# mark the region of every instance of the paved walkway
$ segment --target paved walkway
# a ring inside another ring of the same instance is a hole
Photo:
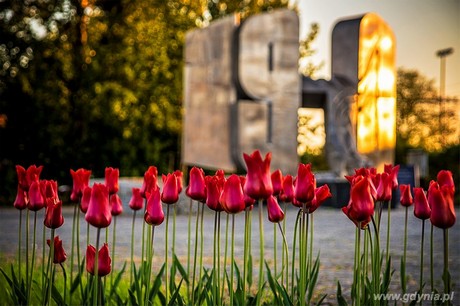
[[[314,213],[314,254],[320,253],[321,262],[317,292],[328,295],[327,301],[335,304],[335,296],[338,280],[342,285],[345,296],[349,295],[352,278],[355,232],[355,227],[339,209],[322,207]],[[19,211],[12,208],[0,207],[0,259],[14,260],[17,250]],[[407,272],[409,279],[409,293],[415,292],[418,286],[421,227],[421,221],[415,218],[410,207],[408,217]],[[399,293],[399,265],[403,250],[405,208],[399,207],[391,210],[391,253],[395,270],[391,287],[395,293]],[[132,212],[126,204],[123,212],[117,219],[116,268],[120,268],[122,262],[130,258]],[[458,242],[460,241],[460,221],[449,230],[450,252],[449,262],[457,303],[460,298],[460,250]],[[188,216],[189,200],[179,204],[179,211],[176,217],[176,252],[184,266],[186,265],[188,238]],[[204,215],[204,263],[208,265],[212,264],[212,248],[214,228],[214,213],[206,207]],[[441,277],[443,264],[443,243],[442,230],[434,229],[434,258],[436,285],[442,291]],[[63,241],[64,248],[70,253],[73,208],[66,206],[63,211],[65,224],[55,232]],[[237,258],[242,259],[243,255],[244,214],[237,214],[235,218],[235,250]],[[273,236],[274,226],[268,220],[264,209],[265,259],[273,259]],[[163,262],[165,230],[165,222],[155,229],[154,246],[155,257],[159,259],[157,265]],[[257,206],[253,212],[252,233],[252,246],[254,259],[257,260],[259,247],[258,213]],[[297,209],[291,206],[287,209],[286,220],[286,233],[287,241],[291,246]],[[142,215],[137,213],[135,225],[135,256],[138,261],[141,251],[142,223]],[[425,240],[425,279],[429,285],[429,242],[430,224],[427,220]],[[37,233],[37,254],[41,256],[43,211],[38,212]],[[81,253],[85,253],[86,235],[86,222],[81,214],[80,224],[81,238]],[[382,217],[381,242],[385,244],[387,214],[384,210]],[[195,238],[196,202],[193,202],[192,227],[192,250]],[[282,239],[279,230],[277,234],[278,250],[278,261],[281,261],[281,249]],[[222,252],[225,236],[225,214],[222,214]],[[30,212],[30,242],[32,245],[33,212]],[[173,219],[171,210],[169,225],[169,237],[172,238]],[[95,229],[90,229],[90,243],[95,244]],[[110,227],[108,240],[110,249],[112,244],[112,227]],[[101,240],[105,240],[105,231],[102,232]],[[254,273],[259,269],[255,262]],[[23,211],[24,222],[27,211]],[[457,216],[460,216],[460,210],[457,208]]]

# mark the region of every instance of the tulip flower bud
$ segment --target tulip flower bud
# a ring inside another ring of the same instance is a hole
[[[89,204],[91,198],[92,188],[88,186],[84,188],[81,199],[80,208],[82,212],[86,214]]]
[[[151,225],[156,226],[160,225],[164,220],[164,214],[162,208],[159,189],[155,189],[149,197],[147,201],[147,204],[145,212],[144,217],[145,222]]]
[[[167,204],[173,204],[177,202],[179,198],[178,188],[177,184],[177,180],[176,176],[172,173],[170,173],[166,175],[162,175],[163,185],[163,189],[161,195],[161,201],[162,201]]]
[[[271,179],[273,187],[273,195],[278,196],[281,192],[283,188],[283,177],[282,173],[280,169],[276,169],[271,175]]]
[[[279,205],[277,200],[274,196],[270,196],[267,200],[267,204],[268,218],[270,222],[277,223],[283,220],[284,218],[284,213],[280,206]]]
[[[23,210],[23,209],[27,208],[28,203],[29,201],[27,196],[27,192],[24,191],[18,183],[17,194],[14,203],[14,207],[19,210]]]
[[[45,207],[45,199],[42,193],[42,191],[40,187],[40,182],[38,181],[34,181],[30,186],[28,194],[29,194],[29,201],[30,201],[28,206],[29,210],[34,211],[38,211]]]
[[[425,192],[424,192],[423,188],[417,187],[413,188],[414,194],[414,215],[418,218],[424,220],[430,218],[431,213],[431,209],[428,203]]]
[[[64,223],[64,219],[62,215],[62,201],[55,201],[55,199],[49,198],[46,201],[46,210],[45,214],[44,225],[49,228],[54,229],[59,228]]]
[[[111,272],[111,259],[109,253],[108,245],[105,242],[102,247],[98,252],[98,277],[105,276]],[[90,274],[95,275],[95,271],[94,270],[96,250],[94,246],[88,245],[86,253],[86,269]]]
[[[154,166],[150,166],[146,172],[144,174],[144,178],[142,186],[140,190],[142,197],[147,198],[146,193],[151,193],[158,187],[157,182],[158,184],[158,172],[156,167]]]
[[[315,194],[316,184],[316,180],[311,170],[311,164],[305,164],[299,163],[297,175],[294,192],[294,195],[297,201],[301,203],[306,203],[308,207],[313,199]]]
[[[266,199],[273,194],[273,187],[270,174],[271,152],[268,152],[263,160],[259,150],[255,150],[251,155],[244,154],[243,156],[247,167],[247,173],[246,182],[244,188],[244,193],[250,197],[257,200],[262,199]]]
[[[89,182],[91,174],[91,172],[92,171],[81,168],[76,171],[70,169],[70,173],[72,177],[73,181],[73,186],[72,191],[70,197],[71,201],[76,202],[83,196],[83,192],[85,188],[89,186]]]
[[[133,210],[139,210],[143,208],[144,204],[144,199],[141,194],[140,189],[141,188],[132,188],[132,196],[129,202],[129,207]]]
[[[238,213],[244,210],[246,206],[244,200],[244,195],[239,176],[233,173],[226,181],[224,184],[223,190],[220,198],[220,202],[226,212],[231,214]]]
[[[400,197],[400,201],[401,205],[407,207],[412,205],[413,203],[413,198],[411,192],[411,186],[408,184],[400,184],[399,187],[401,193]]]
[[[431,181],[428,191],[428,202],[431,208],[431,213],[430,217],[431,223],[435,226],[439,228],[446,229],[451,227],[455,224],[456,220],[456,216],[455,211],[453,205],[453,200],[450,199],[449,185],[443,191],[437,182]]]
[[[123,208],[121,198],[117,195],[119,194],[114,194],[110,196],[110,200],[111,212],[112,216],[117,216],[121,214],[123,210]]]
[[[66,260],[67,256],[64,249],[62,244],[62,240],[59,239],[59,236],[55,236],[54,239],[54,254],[53,263],[57,264],[62,263]],[[51,242],[50,238],[49,240],[48,238],[47,241],[48,246],[50,246]]]
[[[105,168],[105,184],[107,187],[110,195],[117,193],[119,189],[119,181],[118,183],[119,177],[119,169],[110,167],[106,167],[108,168]]]
[[[90,201],[89,202],[88,209],[85,216],[85,220],[95,227],[100,228],[104,228],[110,225],[112,217],[109,202],[109,195],[107,187],[103,184],[95,183],[92,188]]]
[[[197,201],[204,202],[206,201],[206,185],[204,177],[204,172],[201,168],[193,167],[190,171],[190,177],[189,184],[186,189],[186,195],[191,198]]]

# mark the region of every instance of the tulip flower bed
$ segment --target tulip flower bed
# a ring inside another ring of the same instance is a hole
[[[56,181],[40,179],[42,167],[31,166],[26,169],[17,165],[18,191],[14,206],[18,209],[17,262],[1,266],[0,271],[6,285],[0,298],[7,304],[22,305],[40,304],[45,305],[302,305],[321,304],[327,296],[316,289],[321,269],[319,252],[314,254],[314,213],[331,194],[328,185],[317,186],[310,164],[299,164],[297,176],[283,175],[280,170],[270,171],[271,152],[263,158],[259,151],[244,155],[247,171],[246,175],[226,174],[220,170],[208,176],[198,167],[191,168],[185,189],[181,172],[177,171],[159,176],[155,166],[148,167],[141,186],[133,188],[129,203],[123,203],[119,195],[119,170],[107,166],[104,183],[90,183],[91,170],[69,170],[74,182],[70,198],[73,203],[72,228],[70,249],[64,250],[60,232],[64,219]],[[350,184],[350,201],[341,210],[355,228],[353,273],[350,288],[345,288],[339,281],[336,286],[336,304],[341,305],[385,305],[389,302],[377,297],[391,292],[395,269],[390,250],[391,208],[390,202],[394,189],[399,188],[405,216],[402,253],[399,270],[401,294],[408,293],[406,266],[408,211],[421,221],[421,232],[418,289],[414,296],[417,300],[430,299],[449,306],[453,303],[452,282],[449,269],[449,230],[456,221],[453,198],[456,188],[449,170],[440,171],[436,181],[431,182],[428,191],[397,183],[398,166],[386,165],[381,174],[373,168],[356,169],[354,175],[346,177]],[[122,213],[132,213],[131,232],[123,232],[124,240],[130,242],[129,255],[117,258],[117,219]],[[433,263],[434,230],[443,232],[443,263],[442,288],[436,288]],[[181,194],[188,200],[186,204],[187,238],[177,241],[177,207]],[[213,214],[213,227],[204,227],[204,215]],[[423,257],[425,243],[430,245],[430,261]],[[163,234],[162,248],[157,247],[158,230]],[[37,234],[37,222],[44,224],[43,233]],[[178,256],[178,244],[186,251],[186,256]],[[235,247],[236,237],[242,235],[239,251]],[[429,275],[423,276],[423,268],[430,263]],[[204,239],[205,231],[213,237],[212,242]],[[426,219],[430,220],[431,232],[425,229]],[[42,254],[37,254],[37,246],[41,243]],[[266,217],[273,226],[267,230]],[[138,214],[142,214],[144,222],[139,223]],[[85,250],[79,245],[85,240]],[[45,214],[37,216],[44,207]],[[129,212],[122,205],[129,204]],[[297,213],[287,214],[288,209]]]

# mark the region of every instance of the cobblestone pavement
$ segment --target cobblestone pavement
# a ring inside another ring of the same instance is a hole
[[[317,288],[317,293],[329,295],[326,300],[334,304],[337,281],[341,283],[345,296],[349,296],[351,283],[354,252],[355,228],[351,221],[337,208],[321,207],[314,214],[314,254],[320,253],[321,264]],[[421,237],[421,221],[414,217],[411,206],[408,217],[407,260],[407,273],[409,277],[408,293],[416,292],[418,286]],[[0,259],[5,260],[13,260],[17,254],[19,211],[12,208],[0,207]],[[392,279],[391,291],[399,294],[399,265],[403,250],[405,210],[402,206],[391,209],[391,253],[395,272]],[[117,217],[116,268],[119,269],[124,261],[130,258],[131,232],[133,213],[125,204],[123,213]],[[189,200],[179,204],[175,220],[175,250],[181,262],[186,266],[189,234]],[[449,230],[450,252],[449,265],[456,294],[455,299],[459,304],[460,292],[460,250],[458,242],[460,241],[460,221]],[[204,264],[210,266],[212,262],[214,223],[214,213],[206,207],[204,213]],[[442,230],[434,228],[434,259],[436,286],[442,290],[441,278],[443,263],[443,235]],[[66,206],[63,210],[65,221],[64,225],[55,231],[63,241],[64,247],[70,255],[73,208]],[[272,266],[274,254],[274,225],[268,221],[264,210],[265,259],[269,259]],[[237,214],[235,218],[235,255],[238,260],[243,258],[244,214]],[[154,249],[156,261],[154,268],[162,263],[164,257],[165,222],[154,231]],[[254,273],[258,270],[257,262],[259,246],[259,238],[258,211],[257,206],[252,213],[252,251],[254,259]],[[289,246],[292,244],[297,208],[290,206],[286,211],[286,236]],[[142,223],[142,214],[138,213],[135,219],[135,259],[139,260],[141,251]],[[425,230],[425,260],[424,275],[429,289],[429,267],[430,259],[429,252],[430,224],[427,220]],[[37,254],[41,255],[43,220],[44,210],[37,212]],[[86,222],[80,213],[80,250],[83,255],[86,248]],[[192,205],[191,230],[191,244],[193,249],[195,238],[196,210],[197,205],[194,201]],[[385,210],[382,216],[381,240],[384,247],[386,240],[387,213]],[[280,267],[282,238],[276,226],[278,268]],[[221,229],[222,253],[225,239],[226,215],[222,214]],[[170,209],[169,236],[172,240],[173,220],[173,210]],[[30,212],[30,241],[31,245],[34,213]],[[90,243],[95,244],[95,228],[90,228]],[[112,248],[112,225],[108,234],[109,247]],[[104,242],[106,232],[103,229],[101,238]],[[23,211],[23,224],[25,223],[26,211]],[[460,210],[457,208],[457,216],[460,216]],[[23,230],[23,244],[25,241],[25,234]],[[173,247],[170,239],[169,247]]]

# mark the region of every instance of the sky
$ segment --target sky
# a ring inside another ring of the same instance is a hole
[[[460,0],[296,0],[299,8],[300,30],[300,39],[305,38],[312,22],[319,23],[320,30],[317,38],[312,46],[317,51],[312,60],[316,64],[324,62],[324,67],[317,73],[316,78],[330,79],[331,32],[334,26],[339,20],[354,18],[359,15],[372,12],[380,16],[392,28],[396,38],[396,68],[403,67],[407,69],[415,69],[428,78],[435,80],[436,89],[439,90],[440,70],[440,58],[435,55],[437,50],[453,47],[454,53],[446,57],[446,68],[445,91],[447,96],[460,98]]]

